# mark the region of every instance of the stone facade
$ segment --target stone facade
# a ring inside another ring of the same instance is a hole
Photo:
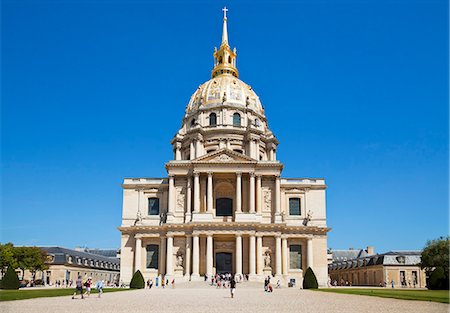
[[[220,272],[231,272],[238,275],[248,275],[250,280],[262,280],[264,276],[272,275],[284,282],[294,278],[300,284],[308,266],[313,269],[321,286],[325,286],[327,281],[327,240],[325,182],[322,178],[305,178],[297,179],[281,178],[283,164],[277,160],[276,153],[278,142],[269,128],[262,104],[253,89],[239,79],[236,64],[236,49],[231,49],[228,43],[227,19],[224,15],[222,42],[219,49],[215,49],[212,79],[199,86],[188,103],[181,127],[172,140],[174,159],[165,165],[169,178],[126,178],[123,183],[123,200],[121,256],[121,279],[127,284],[136,270],[141,270],[145,279],[163,276],[180,280],[194,280]]]
[[[78,276],[82,276],[85,281],[90,276],[94,281],[103,280],[109,284],[119,283],[120,261],[117,257],[107,257],[103,255],[77,250],[68,249],[60,247],[40,247],[48,253],[48,261],[45,263],[49,266],[47,270],[37,272],[34,279],[41,279],[45,285],[54,285],[58,281],[65,285],[70,281],[75,282]],[[23,278],[20,269],[17,273],[19,278],[32,281],[32,273],[27,270]],[[95,251],[101,252],[100,249]]]
[[[371,286],[382,286],[398,288],[426,288],[426,272],[420,268],[421,251],[392,251],[382,254],[375,254],[369,249],[360,253],[359,252],[357,257],[353,258],[346,257],[360,250],[341,250],[333,252],[333,263],[329,265],[329,269],[330,279],[338,285]]]

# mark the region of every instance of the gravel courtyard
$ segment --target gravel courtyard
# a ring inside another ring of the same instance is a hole
[[[289,288],[275,289],[273,293],[264,293],[262,284],[250,283],[238,284],[235,299],[230,299],[229,289],[218,289],[209,286],[202,282],[186,284],[180,284],[174,288],[126,291],[104,294],[102,298],[98,298],[94,295],[84,300],[79,299],[73,300],[69,297],[42,298],[26,300],[4,302],[0,303],[0,311],[6,313],[19,312],[23,313],[40,312],[50,313],[73,312],[103,312],[113,313],[124,312],[128,313],[149,312],[178,312],[182,313],[241,312],[271,312],[346,313],[370,313],[374,312],[393,313],[432,313],[449,313],[449,305],[440,303],[390,299],[374,297],[327,293]]]

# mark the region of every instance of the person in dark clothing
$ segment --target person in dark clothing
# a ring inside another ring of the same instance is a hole
[[[234,298],[234,294],[236,289],[236,282],[233,276],[230,281],[230,288],[231,298]]]

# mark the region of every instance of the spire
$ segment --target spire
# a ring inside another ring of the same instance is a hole
[[[222,10],[224,14],[223,21],[223,28],[222,37],[222,41],[221,45],[228,45],[228,40],[227,23],[227,17],[226,15],[228,10],[225,6]]]
[[[226,74],[231,75],[238,77],[238,71],[236,67],[236,47],[232,51],[228,42],[227,19],[227,12],[228,10],[225,6],[222,10],[224,15],[223,16],[223,23],[222,42],[218,51],[215,47],[214,56],[214,67],[212,71],[212,76],[213,78],[217,76]]]

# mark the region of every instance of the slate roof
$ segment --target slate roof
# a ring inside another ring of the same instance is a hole
[[[404,265],[408,266],[418,265],[421,260],[421,250],[397,251],[391,251],[381,254],[369,255],[363,250],[366,253],[361,253],[359,257],[347,259],[344,258],[350,256],[353,254],[337,254],[336,260],[333,255],[333,263],[329,265],[329,270],[335,270],[351,268],[371,266],[378,265],[383,265],[387,266],[394,265]],[[353,251],[353,250],[341,250],[344,251]],[[339,256],[343,258],[338,258]],[[357,251],[361,250],[354,250]]]
[[[94,268],[119,271],[120,267],[120,259],[87,252],[74,250],[61,247],[39,247],[46,251],[50,255],[54,257],[50,263],[57,265],[68,265],[80,267],[90,268]]]

